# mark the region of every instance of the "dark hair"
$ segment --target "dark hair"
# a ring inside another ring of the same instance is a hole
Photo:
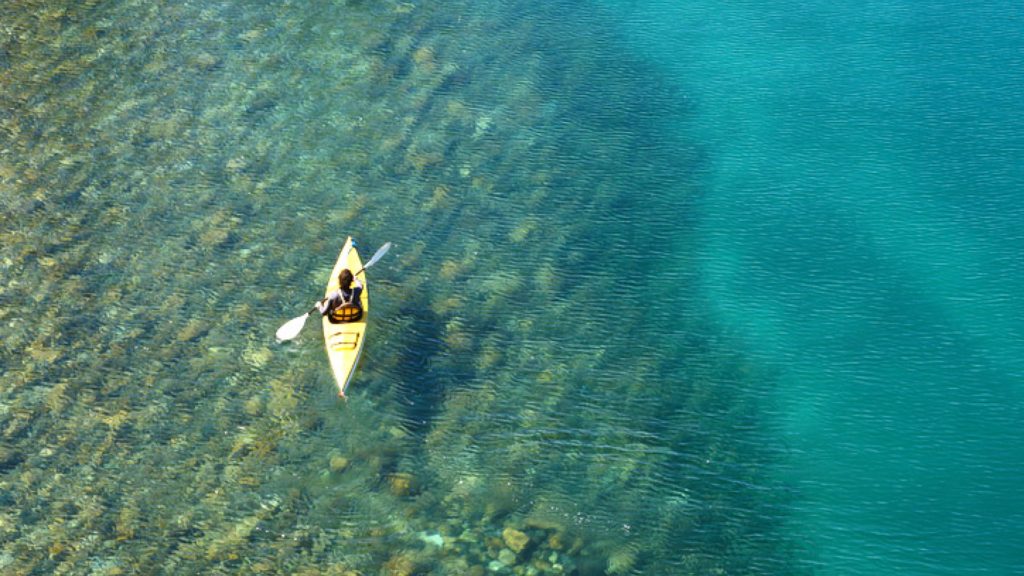
[[[348,290],[349,289],[354,278],[353,273],[347,268],[342,270],[339,274],[338,278],[339,282],[339,287],[344,290]]]

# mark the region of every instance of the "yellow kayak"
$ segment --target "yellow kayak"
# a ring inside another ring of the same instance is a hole
[[[356,278],[364,285],[360,298],[363,311],[362,319],[356,321],[337,324],[331,322],[325,315],[322,320],[325,344],[332,371],[341,397],[345,399],[345,392],[354,373],[362,352],[369,310],[368,283],[359,254],[351,237],[348,237],[330,276],[325,293],[325,297],[338,289],[338,275],[345,267],[357,274]]]

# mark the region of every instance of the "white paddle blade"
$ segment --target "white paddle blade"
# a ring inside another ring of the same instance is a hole
[[[364,265],[364,269],[368,268],[374,264],[378,261],[390,250],[392,243],[387,241],[385,244],[381,246],[373,256],[369,262]]]
[[[276,335],[277,340],[282,341],[290,340],[297,336],[301,332],[308,317],[309,313],[303,315],[292,319],[285,323],[277,330]]]

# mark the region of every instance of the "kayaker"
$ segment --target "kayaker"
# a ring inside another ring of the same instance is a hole
[[[316,303],[316,308],[322,315],[327,316],[332,323],[352,322],[360,320],[363,313],[361,301],[361,296],[363,289],[361,282],[353,276],[352,272],[346,268],[341,271],[338,276],[339,288],[323,299]]]

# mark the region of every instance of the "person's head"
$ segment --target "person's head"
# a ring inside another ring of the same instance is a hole
[[[347,268],[340,271],[338,279],[340,288],[346,290],[350,289],[354,277],[351,271]]]

